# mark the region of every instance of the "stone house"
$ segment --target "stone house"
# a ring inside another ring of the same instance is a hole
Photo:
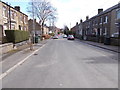
[[[120,8],[118,4],[116,5],[114,5],[114,6],[107,9],[108,10],[103,11],[103,9],[98,9],[98,14],[94,16],[89,19],[89,17],[87,16],[85,21],[79,24],[79,29],[78,26],[77,25],[73,27],[76,28],[74,27],[78,28],[78,30],[78,31],[77,30],[76,32],[77,36],[80,35],[81,35],[79,32],[78,32],[80,30],[82,30],[82,34],[83,39],[88,40],[96,41],[99,42],[103,43],[104,42],[104,38],[106,37],[108,38],[117,37],[113,34],[118,33],[119,33],[119,29],[117,28],[116,23],[118,19],[116,18],[119,18]]]
[[[36,20],[35,18],[34,22],[35,26],[34,28],[35,28],[33,31],[33,21],[34,20],[30,19],[28,21],[28,29],[31,34],[35,34],[34,33],[40,36],[42,35],[42,31],[41,26]],[[45,24],[43,28],[44,29],[43,34],[49,34],[49,26],[48,28]]]
[[[8,4],[1,1],[0,2],[0,14],[1,12],[0,17],[0,25],[4,26],[3,27],[3,34],[5,37],[5,33],[4,30],[23,30],[28,31],[28,16],[20,11],[20,7],[18,6],[13,7],[9,5]]]

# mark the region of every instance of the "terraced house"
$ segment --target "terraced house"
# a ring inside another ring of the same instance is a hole
[[[117,40],[113,38],[117,38],[119,35],[119,30],[118,26],[120,25],[117,26],[116,24],[118,20],[120,17],[120,8],[118,3],[117,5],[114,5],[113,7],[106,9],[108,10],[103,11],[103,9],[98,9],[98,14],[94,16],[89,19],[89,17],[87,16],[85,21],[84,22],[80,22],[79,26],[79,28],[77,25],[73,27],[76,29],[76,36],[79,38],[86,40],[94,41],[102,43],[106,41],[106,38],[109,45],[110,44],[114,42],[115,40],[117,45],[118,44],[118,40],[116,41]],[[74,27],[78,27],[78,28],[76,28]]]
[[[5,36],[5,31],[4,30],[22,30],[28,31],[28,16],[20,11],[20,7],[18,6],[13,7],[9,5],[8,4],[1,1],[0,2],[0,26],[4,28],[3,29],[3,31],[0,32],[4,33],[1,35]]]

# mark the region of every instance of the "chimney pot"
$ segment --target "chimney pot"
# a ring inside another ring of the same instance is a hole
[[[98,13],[99,15],[102,11],[103,13],[103,9],[98,9]]]
[[[76,22],[76,25],[78,25],[78,22]]]
[[[84,21],[81,19],[80,22],[81,23]]]
[[[86,20],[90,19],[89,18],[89,16],[86,16]]]
[[[15,10],[20,11],[20,6],[15,6],[15,8],[14,6]]]

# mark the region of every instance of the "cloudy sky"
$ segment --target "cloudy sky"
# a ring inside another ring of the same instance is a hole
[[[103,8],[105,10],[110,7],[115,5],[116,3],[117,5],[120,0],[50,0],[53,5],[53,6],[57,8],[58,16],[57,16],[58,18],[56,24],[57,27],[61,28],[65,25],[67,25],[69,28],[74,26],[77,23],[75,22],[80,22],[80,19],[83,19],[84,22],[86,16],[92,17],[93,16],[97,14],[97,9],[99,8]],[[27,14],[28,14],[26,10],[27,5],[28,7],[28,1],[30,0],[2,0],[2,1],[10,3],[12,6],[19,5],[21,6],[21,11]]]

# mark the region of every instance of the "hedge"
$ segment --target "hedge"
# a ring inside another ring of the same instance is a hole
[[[17,43],[24,41],[29,39],[29,32],[28,31],[14,30],[5,30],[6,37],[8,42]]]
[[[7,43],[8,43],[6,36],[3,36],[2,39],[2,44]]]

